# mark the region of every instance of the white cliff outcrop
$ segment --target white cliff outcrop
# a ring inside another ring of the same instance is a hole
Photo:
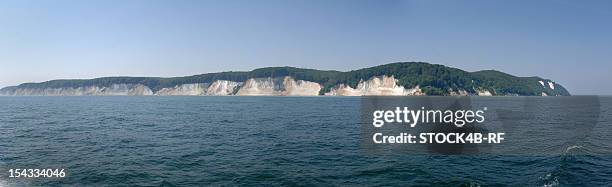
[[[281,82],[280,83],[277,79],[271,78],[251,78],[244,82],[244,85],[240,88],[236,94],[236,95],[247,96],[277,96],[281,95],[281,91],[282,87]]]
[[[378,96],[437,95],[454,96],[523,95],[528,96],[541,95],[541,91],[551,96],[561,95],[566,96],[572,95],[563,86],[549,79],[541,78],[536,76],[524,77],[515,76],[494,70],[488,70],[469,72],[463,70],[442,65],[423,62],[397,62],[378,66],[345,71],[308,69],[287,66],[281,67],[265,67],[247,71],[230,71],[202,74],[180,77],[136,77],[124,76],[102,77],[91,79],[61,79],[35,83],[25,83],[15,86],[0,88],[0,95],[146,95],[167,96],[182,95],[203,96],[214,95],[279,96],[309,96],[326,95],[349,96]]]
[[[238,91],[236,95],[249,96],[317,96],[322,87],[320,84],[313,82],[301,80],[294,80],[291,76],[286,76],[282,78],[252,78],[247,80],[244,84]]]
[[[244,96],[318,96],[323,88],[322,84],[315,82],[301,80],[297,80],[290,76],[283,77],[253,78],[248,79],[244,82],[238,82],[226,80],[216,80],[211,83],[194,83],[182,84],[171,87],[159,88],[159,87],[152,89],[142,84],[113,84],[106,86],[101,86],[97,85],[77,87],[43,88],[19,86],[5,88],[0,90],[0,95],[17,96],[146,96],[150,95],[165,96],[185,95],[192,96],[200,96],[204,95],[217,96],[235,95]],[[339,84],[334,86],[323,95],[332,96],[395,96],[426,95],[418,85],[412,88],[406,88],[398,84],[399,80],[391,76],[376,76],[366,80],[361,80],[355,88],[345,84]],[[484,96],[499,95],[492,90],[481,87],[476,87],[469,91],[460,88],[456,89],[448,89],[448,95],[455,96],[469,96],[473,95]],[[555,83],[548,81],[539,81],[537,82],[545,88],[555,89]],[[541,92],[541,95],[560,95],[548,92]],[[504,95],[514,96],[520,94],[504,93]]]
[[[216,80],[208,87],[206,91],[206,95],[221,96],[229,95],[233,95],[238,87],[242,85],[244,83],[240,82],[237,82],[225,80]]]
[[[162,88],[155,92],[145,85],[139,84],[113,84],[107,87],[96,86],[51,88],[22,88],[8,89],[0,94],[10,96],[125,96],[148,95],[166,96],[185,95],[190,95],[194,96],[201,95],[221,96],[230,95],[286,96],[317,96],[322,87],[318,83],[300,80],[295,80],[291,77],[287,76],[282,78],[268,78],[250,79],[245,82],[237,82],[225,80],[217,80],[210,84],[206,83],[183,84],[167,88]]]
[[[555,88],[555,87],[554,83],[549,81],[548,84],[550,89],[554,90]]]
[[[141,84],[137,84],[136,86],[128,89],[128,91],[127,95],[153,95],[153,91],[148,87]]]
[[[393,96],[420,95],[424,95],[418,85],[416,87],[409,89],[404,88],[404,87],[397,84],[398,80],[393,77],[384,76],[380,77],[374,77],[366,81],[360,81],[356,88],[352,88],[344,84],[341,84],[335,87],[329,92],[324,95],[337,96],[366,96],[370,95]]]
[[[286,76],[283,81],[284,91],[282,95],[293,96],[317,96],[322,88],[320,84],[313,82],[301,80],[294,80],[292,77]]]
[[[172,95],[193,95],[191,96],[198,95],[206,95],[209,84],[203,83],[197,83],[193,84],[186,84],[178,85],[172,88],[163,88],[154,94],[157,95],[163,95],[167,96]]]
[[[542,80],[538,81],[538,82],[542,87],[547,88],[547,87],[553,90],[555,89],[555,83],[551,81],[547,81],[545,85],[545,82]]]
[[[125,95],[153,95],[153,91],[149,88],[141,84],[113,84],[107,87],[92,86],[80,87],[72,88],[74,87],[52,88],[17,88],[9,92],[2,93],[3,95],[18,96],[102,96]]]
[[[485,89],[476,89],[477,95],[480,96],[492,96],[493,94],[489,91]]]

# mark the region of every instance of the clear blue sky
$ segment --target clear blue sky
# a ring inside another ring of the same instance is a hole
[[[399,61],[423,61],[455,67],[470,71],[494,69],[520,76],[538,76],[552,79],[563,85],[574,94],[612,94],[612,8],[612,1],[575,1],[553,0],[529,1],[362,1],[348,0],[294,1],[290,0],[274,1],[195,1],[173,0],[162,1],[106,0],[97,1],[87,0],[62,1],[56,0],[1,0],[0,5],[0,87],[62,78],[90,78],[106,76],[180,76],[232,70],[247,70],[269,66],[292,66],[321,69],[350,70]]]

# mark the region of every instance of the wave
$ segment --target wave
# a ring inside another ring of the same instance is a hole
[[[570,153],[570,151],[577,150],[577,149],[581,149],[584,147],[582,146],[576,145],[572,145],[568,147],[567,147],[565,151],[565,153]]]
[[[553,174],[554,173],[549,173],[544,176],[545,177],[540,177],[540,179],[543,183],[543,187],[550,187],[559,186],[559,177]]]
[[[9,186],[8,182],[1,179],[0,180],[0,187],[9,187]]]
[[[584,173],[590,173],[595,172],[591,166],[596,165],[593,159],[598,158],[597,156],[593,155],[593,152],[586,147],[579,145],[570,145],[566,147],[561,155],[550,157],[552,163],[556,163],[552,167],[552,171],[548,172],[543,176],[539,178],[539,184],[545,187],[559,186],[563,183],[564,184],[569,181],[580,176]]]

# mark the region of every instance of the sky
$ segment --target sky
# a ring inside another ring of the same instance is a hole
[[[521,0],[505,1],[457,1],[453,0],[425,1],[295,0],[222,1],[154,0],[72,0],[0,0],[0,87],[15,85],[26,82],[40,82],[53,79],[91,78],[111,76],[149,76],[162,77],[183,76],[222,71],[250,70],[261,67],[284,66],[346,71],[401,61],[421,61],[473,71],[493,69],[519,76],[536,76],[551,79],[567,88],[573,94],[612,95],[612,72],[612,1],[576,1],[554,0],[526,1]]]

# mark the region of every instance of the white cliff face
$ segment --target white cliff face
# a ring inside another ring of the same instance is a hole
[[[244,83],[239,82],[235,82],[226,80],[218,80],[216,81],[215,81],[208,87],[206,91],[206,95],[222,95],[220,96],[228,95],[232,95],[238,87],[242,85]]]
[[[245,81],[245,82],[243,86],[239,89],[236,95],[249,96],[276,96],[281,95],[281,85],[278,83],[276,83],[275,79],[271,78],[267,78],[257,79],[252,78]]]
[[[153,95],[153,91],[146,86],[140,84],[113,84],[112,86],[106,87],[91,86],[74,88],[70,87],[58,88],[19,88],[15,89],[12,93],[5,93],[5,95],[20,96],[103,96],[126,95]]]
[[[16,90],[14,94],[19,96],[23,95],[44,96],[55,96],[86,95],[102,95],[104,90],[103,88],[92,86],[88,86],[90,87],[66,88],[39,88],[33,89],[21,88]]]
[[[250,96],[314,96],[318,95],[322,87],[320,84],[313,82],[301,80],[295,80],[291,77],[287,76],[281,79],[275,78],[251,79],[247,80],[237,93],[237,95]]]
[[[113,84],[109,87],[103,87],[101,90],[100,95],[127,95],[131,96],[144,95],[153,95],[153,92],[147,87],[143,85],[139,84],[133,85],[135,84]]]
[[[554,90],[555,88],[554,83],[549,81],[548,84],[550,89]]]
[[[476,89],[478,97],[479,96],[492,96],[492,93],[490,91],[483,89]]]
[[[286,76],[287,77],[267,78],[255,78],[249,79],[244,82],[237,82],[225,80],[217,80],[211,83],[202,83],[184,84],[166,88],[162,88],[155,92],[145,85],[139,84],[115,84],[108,86],[94,86],[54,88],[28,88],[10,87],[0,90],[2,95],[15,96],[84,96],[131,95],[135,96],[144,95],[215,95],[274,96],[317,96],[323,87],[318,83],[301,80],[296,80],[292,77]],[[342,84],[337,85],[323,95],[338,96],[394,96],[425,95],[422,91],[419,86],[412,88],[408,88],[398,85],[398,80],[393,77],[384,76],[380,76],[360,81],[355,88]],[[472,93],[462,89],[454,90],[448,90],[449,95],[454,96],[466,96],[470,95],[487,96],[498,95],[483,88],[474,88],[476,93]],[[546,88],[554,89],[554,83],[550,81],[543,81],[534,84],[539,84]],[[519,95],[517,94],[507,93],[506,95]],[[545,92],[540,95],[546,95]]]
[[[537,82],[542,86],[542,87],[547,88],[547,87],[553,90],[555,89],[555,86],[554,82],[548,81],[545,83],[545,82],[541,80]]]
[[[366,81],[362,81],[358,84],[356,88],[352,88],[349,86],[342,84],[338,85],[325,95],[340,96],[363,96],[372,95],[395,96],[418,95],[423,95],[423,94],[418,86],[414,88],[410,89],[406,89],[402,86],[397,85],[398,80],[393,77],[381,76],[383,77],[374,77]]]
[[[157,95],[161,96],[182,95],[257,95],[283,96],[287,95],[296,96],[317,96],[322,86],[317,83],[300,80],[297,81],[290,77],[283,78],[277,78],[249,79],[244,83],[225,80],[219,80],[215,81],[211,84],[206,83],[184,84],[168,88],[163,88],[156,92],[154,92],[146,86],[139,84],[116,84],[106,87],[92,86],[72,88],[73,87],[55,88],[17,88],[13,90],[3,92],[2,95],[21,96],[85,96],[90,95],[103,96],[107,95],[111,96],[131,95],[129,96],[146,95]]]
[[[283,81],[284,88],[285,90],[282,95],[293,96],[317,96],[322,88],[320,84],[313,82],[301,80],[294,80],[292,77],[286,76]]]
[[[141,96],[145,96],[152,95],[154,94],[152,90],[148,87],[141,84],[139,84],[134,87],[129,89],[128,94],[128,95]]]
[[[206,95],[209,84],[203,83],[198,83],[194,84],[186,84],[178,85],[172,88],[163,88],[154,94],[157,95],[167,95],[165,96],[174,95]]]

